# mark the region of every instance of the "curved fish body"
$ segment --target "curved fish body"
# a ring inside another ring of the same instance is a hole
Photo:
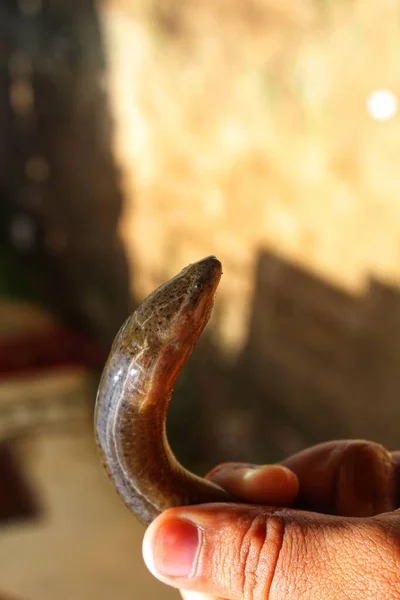
[[[175,277],[152,292],[122,326],[115,339],[101,378],[96,402],[95,425],[97,441],[106,470],[120,496],[141,521],[148,524],[165,509],[176,506],[218,501],[233,501],[232,496],[214,484],[191,473],[180,465],[170,449],[166,434],[166,413],[174,385],[210,317],[215,293],[222,274],[221,264],[213,255],[185,268]]]

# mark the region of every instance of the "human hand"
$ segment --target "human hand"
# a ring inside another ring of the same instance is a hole
[[[317,445],[289,458],[282,463],[284,467],[270,466],[247,470],[248,465],[226,464],[215,469],[208,477],[245,501],[258,504],[214,504],[168,509],[151,524],[145,535],[143,553],[148,568],[161,581],[183,590],[182,595],[185,600],[224,598],[234,600],[320,600],[343,599],[350,600],[390,599],[400,598],[400,511],[395,510],[399,506],[400,486],[400,453],[391,454],[375,443],[360,441],[340,441]]]

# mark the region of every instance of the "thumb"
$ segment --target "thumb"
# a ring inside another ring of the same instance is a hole
[[[396,598],[400,587],[400,576],[398,542],[398,526],[384,516],[362,519],[329,516],[316,513],[233,504],[209,504],[200,506],[169,509],[157,518],[146,531],[143,547],[144,559],[150,571],[160,580],[175,587],[233,600],[280,600],[284,598],[318,600],[377,598]]]

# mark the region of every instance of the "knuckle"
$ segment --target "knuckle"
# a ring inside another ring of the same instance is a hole
[[[276,516],[257,513],[249,522],[240,541],[238,551],[238,560],[236,564],[240,564],[240,574],[238,582],[240,597],[244,600],[267,600],[270,595],[270,589],[282,546],[284,529],[283,520]]]
[[[271,595],[284,598],[299,597],[311,597],[311,586],[318,585],[320,578],[319,573],[321,566],[319,557],[327,557],[329,552],[323,531],[318,532],[318,526],[312,525],[306,516],[297,514],[294,518],[288,517],[285,522],[286,532],[282,540],[281,550],[278,557],[273,580],[271,584]]]

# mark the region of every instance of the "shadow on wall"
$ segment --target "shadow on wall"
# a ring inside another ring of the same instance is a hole
[[[195,456],[200,469],[208,469],[217,462],[231,460],[265,462],[278,460],[311,444],[342,437],[375,439],[392,449],[400,447],[398,428],[400,409],[398,398],[400,386],[400,291],[372,280],[365,295],[358,297],[349,295],[267,251],[261,251],[259,256],[255,278],[255,288],[247,343],[236,364],[228,369],[209,340],[202,345],[189,366],[198,388],[194,410],[199,416],[200,437],[183,425],[188,439],[200,439],[201,455]],[[189,456],[194,457],[193,449]]]
[[[102,81],[105,69],[103,50],[95,4],[92,0],[69,3],[46,0],[35,3],[7,1],[0,4],[2,39],[0,70],[1,91],[0,114],[1,131],[0,158],[0,187],[12,203],[11,241],[26,267],[34,271],[35,278],[33,284],[42,298],[50,298],[57,310],[74,323],[90,330],[106,347],[131,308],[128,269],[123,249],[116,232],[122,203],[118,180],[119,175],[113,160],[111,148],[112,126]]]

